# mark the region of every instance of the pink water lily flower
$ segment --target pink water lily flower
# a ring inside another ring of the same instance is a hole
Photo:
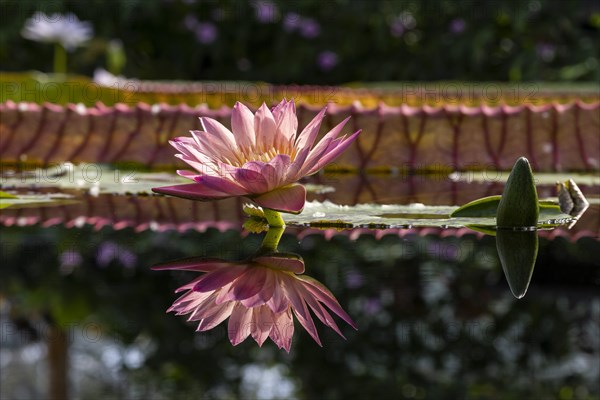
[[[228,318],[228,335],[231,343],[235,346],[250,336],[261,346],[269,336],[279,348],[290,351],[294,327],[293,314],[317,343],[322,346],[309,308],[325,324],[344,337],[336,323],[327,309],[333,312],[355,329],[357,328],[349,315],[344,311],[331,292],[316,280],[303,274],[305,265],[299,256],[279,253],[275,253],[268,255],[258,256],[248,261],[240,262],[228,262],[220,259],[194,258],[180,260],[156,266],[152,269],[192,270],[206,273],[180,288],[175,292],[186,292],[168,309],[179,315],[189,315],[188,321],[200,321],[196,331],[204,331],[212,329]]]
[[[349,118],[345,119],[331,130],[313,147],[326,111],[325,108],[297,135],[298,123],[294,102],[283,100],[271,111],[264,103],[254,115],[245,105],[237,102],[232,110],[231,131],[219,122],[210,118],[200,118],[204,131],[191,131],[191,137],[177,137],[169,143],[180,152],[176,156],[190,165],[195,171],[179,170],[177,174],[195,181],[196,183],[154,188],[154,192],[196,200],[210,200],[238,196],[248,197],[261,207],[283,212],[298,213],[302,211],[306,197],[305,187],[295,182],[304,177],[313,174],[335,159],[355,140],[360,130],[349,136],[338,137]]]

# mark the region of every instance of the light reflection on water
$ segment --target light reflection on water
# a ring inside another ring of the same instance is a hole
[[[234,201],[193,205],[177,199],[159,205],[158,198],[102,196],[64,207],[2,211],[2,280],[0,290],[2,306],[1,397],[42,397],[47,389],[46,345],[49,341],[48,325],[59,324],[70,333],[70,389],[73,397],[172,398],[185,395],[209,398],[337,398],[356,397],[456,398],[509,395],[518,398],[553,398],[569,390],[575,398],[592,398],[600,393],[596,380],[599,373],[600,275],[598,235],[600,206],[593,204],[572,231],[542,232],[537,264],[527,296],[514,300],[503,275],[493,238],[454,230],[360,235],[348,231],[333,235],[293,228],[282,239],[281,250],[302,254],[308,273],[326,285],[358,325],[359,331],[345,330],[346,341],[318,324],[324,346],[321,350],[298,326],[289,356],[268,342],[260,349],[250,341],[231,347],[225,326],[195,334],[195,326],[164,312],[176,297],[172,291],[194,277],[185,272],[160,273],[148,270],[151,265],[182,257],[200,256],[239,260],[250,255],[260,245],[261,235],[243,236],[239,230],[243,216],[231,211],[240,207]],[[310,197],[349,205],[356,202],[456,204],[502,191],[496,183],[468,184],[424,178],[412,183],[404,179],[344,177],[338,178],[316,177],[315,181],[338,189]],[[193,219],[207,224],[180,232],[172,229]],[[33,215],[42,223],[55,220],[44,228],[24,222]],[[554,196],[553,187],[541,187],[539,197]],[[598,188],[582,186],[584,193],[593,195]],[[74,223],[84,214],[86,224]]]

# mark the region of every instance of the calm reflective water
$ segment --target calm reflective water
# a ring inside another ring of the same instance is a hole
[[[500,266],[495,239],[466,230],[416,229],[389,232],[323,231],[289,228],[278,249],[302,255],[308,273],[328,287],[359,327],[357,332],[335,317],[346,341],[314,318],[324,348],[320,348],[297,323],[289,355],[268,340],[260,349],[250,338],[234,348],[229,342],[226,322],[207,332],[194,332],[197,324],[164,312],[178,296],[172,291],[195,278],[198,273],[181,271],[151,271],[149,266],[182,257],[203,256],[237,261],[252,255],[259,246],[263,235],[240,232],[242,216],[237,202],[197,203],[154,197],[76,195],[83,201],[72,205],[0,211],[2,225],[1,338],[1,398],[41,398],[60,391],[60,368],[66,369],[71,398],[167,399],[172,398],[396,398],[437,399],[476,398],[597,398],[600,393],[597,377],[600,373],[600,262],[598,186],[579,185],[593,204],[574,228],[541,233],[537,263],[527,295],[519,300],[513,297]],[[461,204],[479,197],[503,192],[501,182],[466,183],[428,177],[319,177],[314,182],[337,190],[310,196],[343,204],[374,202],[389,203]],[[540,197],[555,196],[552,185],[539,188]]]

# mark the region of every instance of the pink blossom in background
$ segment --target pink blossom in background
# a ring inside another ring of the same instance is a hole
[[[216,26],[211,22],[198,22],[194,30],[197,39],[200,43],[205,44],[210,44],[214,42],[218,36],[218,31]]]
[[[65,15],[57,14],[47,15],[41,12],[36,12],[31,18],[27,19],[21,33],[24,38],[35,41],[50,43],[58,43],[69,51],[73,50],[77,47],[81,46],[92,38],[94,31],[91,23],[84,21],[80,21],[76,15],[69,13]]]
[[[279,11],[277,7],[273,2],[266,0],[260,0],[253,3],[255,11],[255,17],[258,22],[263,23],[272,23],[277,21],[279,15]]]
[[[451,20],[449,29],[451,33],[458,34],[463,32],[466,28],[466,23],[464,19],[460,18],[456,18],[456,19]]]
[[[313,39],[319,36],[321,32],[321,27],[319,23],[315,19],[309,18],[302,18],[299,29],[302,36],[309,39]]]
[[[324,51],[318,54],[317,63],[320,69],[324,71],[328,71],[334,68],[338,63],[338,57],[336,53],[331,51]]]

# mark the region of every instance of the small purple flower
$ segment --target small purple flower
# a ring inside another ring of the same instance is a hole
[[[361,287],[364,283],[364,279],[363,275],[359,272],[355,270],[352,270],[348,272],[349,273],[345,276],[345,280],[347,288],[351,289],[355,289]]]
[[[194,31],[197,26],[199,22],[195,16],[191,14],[187,14],[184,19],[183,23],[186,28],[191,31]]]
[[[320,25],[315,19],[309,18],[303,18],[301,21],[300,30],[300,34],[304,37],[309,39],[313,39],[319,36],[321,31]]]
[[[196,38],[200,43],[205,44],[209,44],[213,43],[216,39],[218,35],[218,31],[216,27],[213,23],[209,22],[198,22],[198,23],[195,29]]]
[[[100,245],[96,254],[96,262],[101,267],[106,267],[115,260],[126,268],[133,268],[137,262],[137,256],[129,250],[120,246],[114,242],[108,241]]]
[[[434,259],[438,260],[455,261],[459,258],[460,254],[460,249],[455,245],[451,243],[446,244],[443,242],[432,242],[428,244],[428,254]]]
[[[272,23],[277,20],[278,12],[277,6],[273,2],[265,0],[261,0],[254,3],[255,13],[256,20],[261,23]]]
[[[370,315],[374,315],[378,313],[381,309],[382,308],[380,299],[375,298],[370,298],[364,303],[363,308],[366,313]]]
[[[80,253],[72,250],[64,251],[60,256],[60,264],[61,268],[72,268],[81,264],[82,262],[82,257]]]
[[[390,25],[390,32],[394,37],[401,38],[404,33],[405,29],[403,24],[399,19],[395,19]]]
[[[545,62],[550,62],[555,58],[556,50],[556,46],[550,43],[541,42],[536,45],[536,52],[539,58],[540,58]]]
[[[320,69],[324,71],[328,71],[334,68],[338,63],[338,58],[337,54],[331,51],[327,50],[322,52],[318,56],[317,63]]]
[[[389,24],[390,26],[390,32],[392,36],[399,38],[403,36],[406,31],[412,29],[416,27],[416,20],[411,13],[407,11],[402,13],[398,16],[392,19]]]
[[[295,13],[289,13],[285,15],[283,23],[284,30],[288,32],[292,32],[299,28],[301,25],[302,21],[302,17],[299,15]]]
[[[464,19],[460,18],[454,18],[450,23],[449,29],[451,33],[455,34],[459,34],[463,32],[464,31],[466,27],[466,23]]]

